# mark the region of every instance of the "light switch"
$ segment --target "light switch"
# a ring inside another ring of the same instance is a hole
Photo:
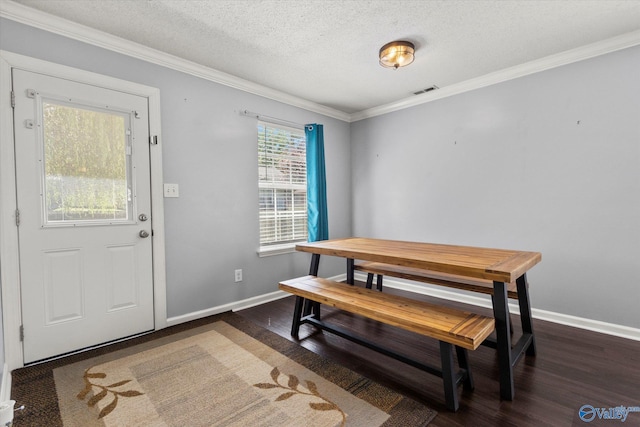
[[[166,198],[175,197],[175,198],[179,197],[179,185],[177,184],[173,184],[165,183],[164,186],[164,197]]]

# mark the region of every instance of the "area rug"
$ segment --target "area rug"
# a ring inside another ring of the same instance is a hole
[[[229,313],[215,317],[215,321],[134,345],[68,363],[53,363],[49,369],[36,366],[14,371],[14,392],[31,379],[41,385],[30,393],[14,393],[14,398],[27,408],[13,420],[16,427],[33,425],[74,427],[109,426],[250,426],[426,426],[435,416],[436,412],[297,345],[236,315]],[[37,408],[39,398],[48,394],[43,400],[44,409]],[[44,390],[47,382],[44,377],[48,377],[52,389]],[[22,370],[43,371],[30,374]]]

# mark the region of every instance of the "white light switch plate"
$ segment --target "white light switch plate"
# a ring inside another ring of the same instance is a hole
[[[174,197],[179,197],[179,185],[177,184],[173,184],[165,183],[164,186],[164,196],[165,198]]]

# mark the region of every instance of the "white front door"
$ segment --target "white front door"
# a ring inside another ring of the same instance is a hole
[[[13,75],[17,203],[19,214],[19,244],[24,364],[154,329],[149,142],[149,118],[147,98],[14,68]]]

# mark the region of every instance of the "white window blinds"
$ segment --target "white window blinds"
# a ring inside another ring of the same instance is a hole
[[[306,159],[305,135],[304,130],[259,121],[257,126],[258,130],[259,208],[260,234],[260,246],[278,245],[307,240]]]

